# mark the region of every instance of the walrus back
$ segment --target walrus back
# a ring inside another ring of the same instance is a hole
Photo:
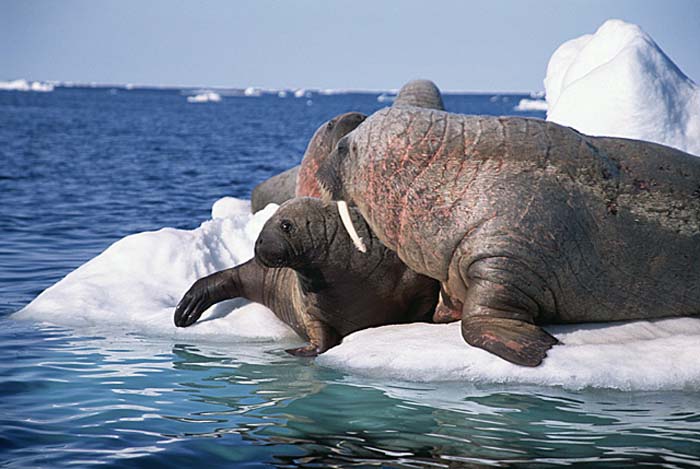
[[[486,256],[520,257],[548,282],[557,302],[543,317],[558,322],[596,321],[698,314],[700,307],[700,189],[700,159],[656,144],[620,139],[590,137],[556,124],[530,119],[455,115],[437,111],[405,108],[379,111],[358,128],[348,144],[354,156],[342,171],[345,190],[369,221],[377,236],[413,269],[444,282],[453,280],[461,265]]]

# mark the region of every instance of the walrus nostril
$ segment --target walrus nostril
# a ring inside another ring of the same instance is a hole
[[[259,236],[257,240],[256,241],[256,246],[261,246],[263,244],[263,240],[262,236]]]

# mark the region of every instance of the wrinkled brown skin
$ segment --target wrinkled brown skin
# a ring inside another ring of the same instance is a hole
[[[332,151],[339,140],[353,130],[367,117],[363,113],[349,112],[337,116],[321,125],[316,131],[310,141],[300,164],[266,180],[256,186],[253,190],[251,196],[251,211],[255,213],[271,203],[280,204],[292,198],[306,196],[317,197],[321,195],[315,177],[315,173],[320,162],[325,160]]]
[[[319,127],[310,141],[299,168],[295,193],[296,197],[321,197],[321,191],[316,179],[316,172],[320,163],[326,160],[328,156],[334,149],[338,141],[359,126],[367,118],[364,114],[356,112],[349,112],[337,116]]]
[[[462,333],[466,341],[520,365],[538,366],[556,340],[535,324],[611,321],[699,315],[700,307],[700,158],[657,144],[626,139],[590,137],[556,124],[535,119],[467,116],[407,107],[385,109],[374,114],[339,144],[318,175],[333,198],[355,204],[383,244],[395,251],[410,268],[442,282],[442,295],[461,307]]]
[[[427,80],[420,79],[410,81],[401,88],[392,106],[399,107],[411,106],[439,110],[445,110],[440,90],[433,81]]]
[[[342,226],[335,203],[327,203],[315,198],[297,198],[284,203],[264,226],[256,242],[255,258],[239,266],[218,272],[196,281],[184,296],[174,312],[174,323],[181,328],[194,323],[208,307],[227,299],[242,297],[267,306],[283,321],[292,327],[299,336],[310,342],[308,346],[287,351],[298,356],[315,356],[338,344],[344,336],[361,329],[383,325],[431,320],[437,301],[439,282],[411,271],[401,262],[396,254],[380,244],[356,209],[350,209],[352,219],[367,248],[367,253],[359,252]]]

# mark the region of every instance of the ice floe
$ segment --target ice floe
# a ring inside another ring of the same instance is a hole
[[[548,107],[546,100],[536,99],[531,99],[523,98],[514,108],[514,110],[519,111],[546,111]]]
[[[192,230],[164,229],[130,235],[120,240],[42,293],[13,317],[66,326],[116,335],[133,334],[203,344],[274,341],[282,348],[299,339],[265,307],[240,300],[227,301],[210,309],[199,322],[188,328],[175,328],[172,319],[174,308],[182,295],[197,278],[240,263],[252,257],[254,241],[263,225],[276,209],[274,203],[252,216],[248,201],[227,197],[214,202],[211,218]],[[461,337],[459,324],[415,324],[387,326],[360,331],[345,338],[343,343],[317,358],[317,363],[374,379],[396,379],[426,382],[510,383],[563,386],[569,388],[595,387],[644,390],[667,389],[700,389],[700,318],[675,318],[665,320],[602,324],[588,324],[547,327],[563,344],[553,348],[541,366],[536,368],[519,367],[466,344]]]
[[[700,90],[639,26],[619,20],[608,20],[593,34],[587,34],[563,43],[550,58],[544,82],[548,107],[547,119],[571,127],[588,134],[632,138],[658,142],[700,156]]]
[[[259,88],[255,87],[249,87],[244,90],[244,95],[248,97],[259,97],[263,95],[263,90]]]
[[[584,324],[546,327],[564,344],[552,348],[541,366],[534,368],[522,367],[507,362],[483,350],[468,346],[461,337],[460,324],[413,324],[390,326],[360,331],[344,339],[343,343],[317,358],[319,364],[351,372],[371,378],[394,379],[419,382],[458,381],[482,383],[553,385],[576,389],[587,387],[611,388],[629,390],[700,389],[700,364],[696,358],[700,352],[700,318],[673,318],[664,320],[601,324]]]
[[[19,91],[50,92],[54,90],[54,86],[52,83],[36,81],[29,81],[22,79],[10,81],[0,81],[0,90],[9,91]]]
[[[220,102],[222,98],[219,93],[213,92],[204,92],[206,93],[195,94],[197,95],[187,97],[187,101],[191,103],[201,103],[216,102]]]
[[[295,98],[309,98],[312,96],[312,92],[306,89],[302,88],[295,90],[293,94]]]
[[[183,294],[196,279],[213,272],[239,264],[252,257],[254,241],[263,224],[276,209],[274,204],[254,215],[250,214],[249,202],[227,197],[216,202],[213,208],[213,219],[204,222],[195,230],[181,230],[170,228],[130,235],[120,240],[49,288],[13,317],[73,327],[105,328],[124,333],[136,333],[168,338],[197,338],[206,342],[238,340],[294,338],[294,333],[265,307],[240,300],[231,300],[211,308],[200,321],[193,326],[185,329],[175,327],[172,320],[173,309]]]

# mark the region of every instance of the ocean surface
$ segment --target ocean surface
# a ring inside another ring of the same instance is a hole
[[[365,378],[287,355],[274,340],[231,345],[157,339],[145,333],[124,335],[15,320],[8,317],[58,281],[126,235],[168,227],[194,229],[209,217],[213,202],[225,196],[248,198],[255,184],[298,163],[313,132],[324,120],[351,110],[370,113],[388,104],[377,101],[378,94],[313,95],[309,98],[225,97],[218,103],[189,103],[180,90],[59,88],[47,93],[0,91],[0,467],[183,467],[200,463],[213,467],[452,467],[598,465],[612,467],[700,467],[700,398],[696,388],[683,391],[642,391],[452,382],[420,383]],[[515,112],[518,102],[529,95],[445,95],[446,109],[461,113],[544,117],[544,111]]]

